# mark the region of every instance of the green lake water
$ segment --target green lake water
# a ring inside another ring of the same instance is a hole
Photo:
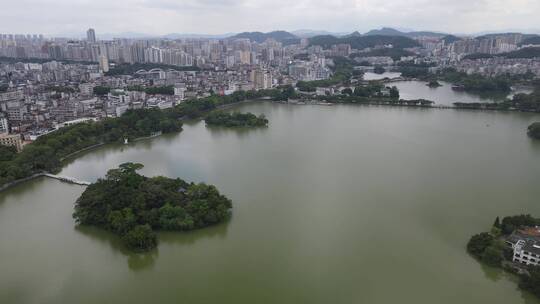
[[[518,289],[515,278],[498,270],[483,266],[464,252],[470,235],[488,229],[496,216],[530,213],[540,217],[540,143],[526,137],[525,128],[540,117],[534,114],[366,106],[292,106],[267,103],[241,105],[237,110],[266,114],[270,127],[246,131],[207,128],[202,121],[185,124],[183,132],[127,145],[111,145],[87,152],[66,164],[61,174],[90,181],[104,175],[108,169],[127,161],[144,163],[144,175],[161,175],[214,184],[233,201],[233,215],[228,222],[202,230],[186,233],[160,233],[158,249],[148,254],[139,255],[126,252],[115,235],[93,228],[77,228],[71,216],[74,202],[85,188],[43,178],[19,185],[0,194],[0,303],[364,303],[377,304],[398,303],[425,304],[440,303],[539,304],[539,300]]]

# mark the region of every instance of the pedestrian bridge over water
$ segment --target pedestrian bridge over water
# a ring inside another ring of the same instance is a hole
[[[44,176],[62,181],[68,183],[79,185],[87,186],[91,184],[91,182],[86,181],[82,181],[71,177],[59,175],[57,175],[46,173]]]

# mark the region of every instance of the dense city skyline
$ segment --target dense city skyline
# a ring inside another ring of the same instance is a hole
[[[42,33],[49,36],[85,37],[80,28],[95,27],[98,32],[115,34],[138,33],[149,35],[164,35],[172,33],[187,33],[221,35],[246,31],[298,30],[306,28],[334,32],[366,31],[385,26],[415,30],[428,30],[460,34],[473,34],[485,32],[508,31],[539,32],[538,26],[535,29],[536,12],[540,11],[540,2],[529,0],[517,0],[507,1],[497,0],[455,1],[442,0],[436,1],[419,0],[403,1],[391,0],[383,2],[372,0],[340,0],[329,3],[325,1],[311,0],[294,2],[279,0],[270,2],[257,0],[248,1],[236,0],[173,1],[167,0],[149,1],[145,0],[93,1],[47,1],[25,0],[8,3],[0,13],[0,26],[5,33]]]

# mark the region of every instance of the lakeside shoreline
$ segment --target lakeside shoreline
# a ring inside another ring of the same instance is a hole
[[[0,193],[6,190],[15,186],[40,177],[46,176],[46,174],[54,174],[51,172],[42,172],[20,179],[14,180],[6,184],[0,186]],[[84,152],[88,152],[98,148],[112,144],[116,143],[107,143],[103,142],[86,147],[71,153],[60,159],[61,162],[74,158],[78,155]],[[235,103],[227,104],[219,106],[215,109],[205,114],[206,115],[214,111],[218,110],[222,110],[230,108],[243,104],[259,102],[264,101],[271,101],[270,99],[260,98],[255,99],[240,101]],[[136,142],[153,139],[162,136],[163,134],[157,135],[152,135],[133,139],[132,142]],[[190,119],[183,117],[178,120],[184,122]],[[193,120],[197,120],[195,121],[203,120],[204,116],[197,118]],[[183,131],[181,130],[174,133],[180,133]],[[64,166],[62,166],[61,171]]]
[[[491,111],[508,112],[531,113],[540,114],[540,111],[526,111],[515,108],[510,109],[506,109],[483,107],[458,106],[438,105],[431,105],[409,104],[401,103],[379,102],[360,102],[356,103],[352,102],[326,102],[320,101],[298,102],[289,102],[271,101],[275,103],[295,105],[321,105],[325,106],[342,105],[352,105],[375,106],[402,107],[417,108],[440,109],[460,110],[483,111]],[[498,103],[492,103],[496,105]],[[484,105],[489,105],[487,104],[481,104]]]
[[[483,108],[463,107],[440,105],[431,105],[409,104],[398,103],[394,104],[387,102],[348,103],[338,102],[303,102],[275,101],[270,99],[260,98],[241,101],[234,103],[222,105],[205,114],[204,116],[194,119],[195,121],[199,121],[203,120],[205,116],[214,111],[225,110],[233,108],[243,104],[263,102],[268,102],[287,105],[295,105],[299,106],[306,105],[332,106],[337,105],[353,105],[368,106],[399,107],[421,109],[433,109],[446,110],[444,109],[457,110],[486,111],[492,112],[525,113],[540,114],[540,112],[526,111],[522,111],[518,109],[503,109]],[[10,183],[0,186],[0,193],[19,184],[23,183],[48,174],[54,174],[49,172],[43,172],[34,175],[10,182]],[[78,154],[96,149],[113,143],[100,143],[79,150],[71,153],[60,160],[63,162],[72,158],[76,158]],[[134,142],[156,138],[162,136],[162,134],[137,138],[132,140]],[[184,122],[191,119],[183,117],[178,120]]]

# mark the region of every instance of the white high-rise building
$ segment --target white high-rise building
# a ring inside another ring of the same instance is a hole
[[[105,73],[109,71],[109,63],[108,59],[106,55],[100,55],[99,58],[99,67],[101,71]]]
[[[8,133],[9,131],[9,126],[7,118],[2,115],[1,117],[0,115],[0,134]]]
[[[95,30],[91,28],[87,30],[87,41],[90,43],[95,43],[97,41],[96,38]]]

